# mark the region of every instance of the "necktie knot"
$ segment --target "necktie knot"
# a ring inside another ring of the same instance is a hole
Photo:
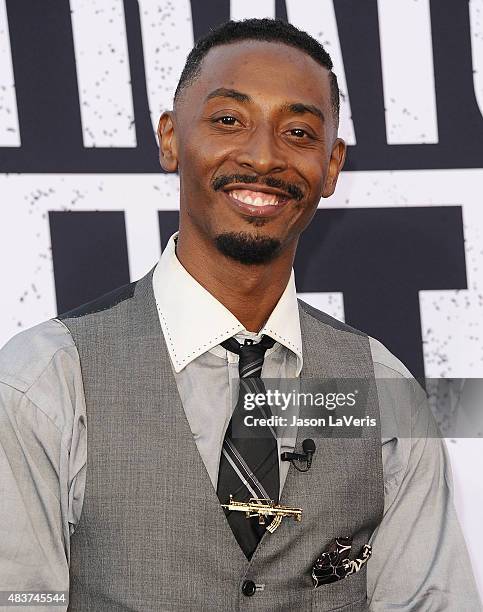
[[[226,349],[239,355],[239,372],[240,378],[255,377],[260,377],[261,375],[265,352],[275,344],[275,340],[264,334],[259,343],[253,343],[241,344],[234,338],[230,338],[220,344]]]
[[[229,338],[220,344],[225,348],[225,349],[240,355],[242,351],[243,352],[250,350],[257,352],[262,355],[270,348],[275,344],[275,340],[266,335],[263,335],[259,343],[253,343],[250,341],[244,344],[239,343],[234,337]]]

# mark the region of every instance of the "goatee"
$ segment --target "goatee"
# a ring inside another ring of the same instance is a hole
[[[274,259],[278,253],[281,245],[279,240],[265,236],[254,235],[244,232],[229,232],[218,235],[215,239],[215,243],[219,251],[226,256],[245,265],[264,264]]]

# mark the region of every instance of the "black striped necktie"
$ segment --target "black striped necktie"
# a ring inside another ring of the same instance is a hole
[[[240,392],[236,406],[225,435],[220,461],[218,480],[217,493],[221,503],[228,503],[231,494],[235,501],[247,501],[251,498],[267,498],[279,502],[279,466],[276,434],[272,427],[257,426],[256,428],[245,425],[244,420],[248,414],[256,418],[265,418],[271,415],[269,406],[256,407],[248,413],[244,408],[244,398],[246,393],[264,393],[265,389],[261,376],[265,352],[274,345],[275,341],[267,336],[262,336],[261,342],[255,344],[248,340],[243,346],[232,337],[220,345],[239,355]],[[259,525],[258,518],[246,518],[245,513],[225,510],[228,521],[239,544],[246,556],[250,559],[270,521],[268,519],[265,525]]]

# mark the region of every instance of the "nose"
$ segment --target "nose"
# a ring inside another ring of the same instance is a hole
[[[239,166],[252,171],[260,175],[265,175],[270,173],[279,172],[287,168],[287,163],[282,155],[277,141],[277,137],[270,126],[259,126],[247,135],[236,156],[236,160]]]

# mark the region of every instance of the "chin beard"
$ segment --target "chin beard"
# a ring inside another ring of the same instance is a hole
[[[226,256],[238,262],[246,265],[261,264],[267,263],[274,259],[278,253],[281,245],[280,241],[276,239],[264,236],[256,236],[243,232],[229,232],[218,235],[215,239],[215,243],[219,251]]]

